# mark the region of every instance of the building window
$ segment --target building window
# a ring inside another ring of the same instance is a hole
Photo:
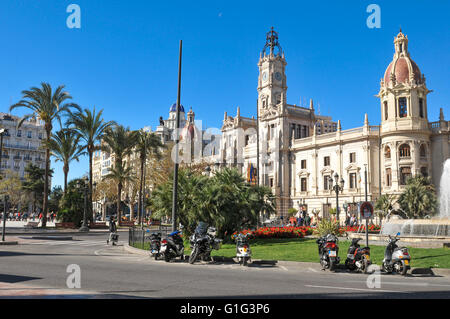
[[[326,175],[323,177],[324,189],[325,190],[329,190],[331,189],[330,176],[331,175]]]
[[[424,110],[423,99],[421,98],[419,98],[419,114],[421,118],[424,118]]]
[[[410,149],[409,145],[405,144],[402,144],[399,149],[399,154],[400,158],[409,158],[410,156]]]
[[[17,132],[17,137],[21,137],[22,136],[22,132],[23,131],[19,130]]]
[[[356,153],[350,153],[350,163],[355,163],[356,161]]]
[[[306,169],[306,160],[301,160],[301,169]]]
[[[27,133],[27,137],[30,138],[32,138],[32,131],[28,131]]]
[[[426,153],[426,147],[423,143],[420,147],[420,157],[422,158],[426,158],[427,154]]]
[[[399,117],[404,118],[402,117],[407,117],[407,102],[406,97],[402,97],[398,99],[399,107]]]
[[[307,179],[305,178],[301,178],[301,192],[306,192],[307,190]]]
[[[349,175],[350,189],[355,189],[357,188],[357,184],[356,173],[350,173]]]
[[[330,158],[331,157],[328,156],[324,157],[324,166],[330,166]]]
[[[411,168],[409,167],[402,167],[400,170],[400,185],[406,185],[407,181],[412,177],[411,172]]]
[[[388,104],[386,100],[384,103],[384,110],[385,116],[385,120],[388,120]]]
[[[42,133],[39,133],[38,135],[38,139],[40,139],[41,141],[42,137]]]
[[[385,157],[386,159],[390,159],[391,157],[391,151],[389,147],[387,146],[386,145],[385,152]]]
[[[274,182],[273,178],[270,178],[269,181],[269,185],[272,189],[273,188]]]
[[[386,186],[390,187],[392,184],[392,175],[391,168],[387,168],[386,171]]]

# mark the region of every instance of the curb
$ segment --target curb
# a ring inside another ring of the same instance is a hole
[[[6,241],[4,242],[0,241],[0,246],[3,245],[17,245],[18,243],[18,241]]]
[[[269,264],[273,265],[277,264],[281,266],[292,266],[312,268],[318,266],[318,263],[312,262],[304,262],[288,261],[266,260],[252,260],[252,263],[257,264]],[[444,268],[414,268],[410,270],[412,274],[421,274],[433,276],[435,275],[442,276],[450,276],[450,269]],[[122,247],[128,252],[144,256],[149,256],[149,253],[147,251],[137,248],[132,247],[127,243]],[[237,263],[236,258],[224,257],[212,257],[214,261],[223,262]]]

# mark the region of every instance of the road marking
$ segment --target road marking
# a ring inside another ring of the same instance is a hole
[[[368,292],[398,292],[396,291],[387,290],[375,289],[367,289],[355,288],[343,287],[325,286],[306,285],[305,286],[305,287],[318,288],[332,289],[345,290],[365,291]]]

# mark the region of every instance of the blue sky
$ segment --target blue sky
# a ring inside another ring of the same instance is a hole
[[[10,104],[21,99],[21,91],[44,81],[56,86],[64,83],[75,100],[82,107],[103,109],[106,120],[115,120],[134,129],[149,125],[156,128],[160,116],[167,117],[170,105],[176,101],[179,40],[183,40],[182,104],[188,109],[192,105],[197,118],[211,127],[221,127],[224,111],[233,116],[238,105],[243,116],[255,116],[259,54],[265,43],[265,35],[272,25],[279,34],[279,40],[287,58],[288,103],[299,105],[313,99],[317,108],[320,103],[320,112],[341,120],[343,129],[361,126],[366,112],[372,125],[380,122],[379,100],[374,96],[378,93],[380,80],[394,53],[393,40],[401,26],[404,33],[408,35],[410,54],[426,77],[428,88],[435,91],[428,96],[429,121],[437,121],[440,106],[450,119],[448,78],[449,74],[450,30],[448,22],[450,2],[445,0],[429,1],[229,1],[75,0],[1,0],[0,5],[0,71],[0,110],[7,112]],[[66,26],[67,6],[73,3],[81,7],[81,29],[70,29]],[[373,2],[381,7],[381,29],[369,29],[365,23],[369,15],[365,9]],[[88,163],[86,158],[72,165],[69,179],[80,176],[88,170]],[[62,166],[56,162],[53,185],[63,185]],[[26,111],[18,110],[12,114],[21,115]]]

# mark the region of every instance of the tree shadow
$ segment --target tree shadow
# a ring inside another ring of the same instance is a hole
[[[16,275],[0,274],[0,282],[7,283],[16,283],[21,282],[34,280],[41,279],[43,279],[38,277],[20,276]]]

